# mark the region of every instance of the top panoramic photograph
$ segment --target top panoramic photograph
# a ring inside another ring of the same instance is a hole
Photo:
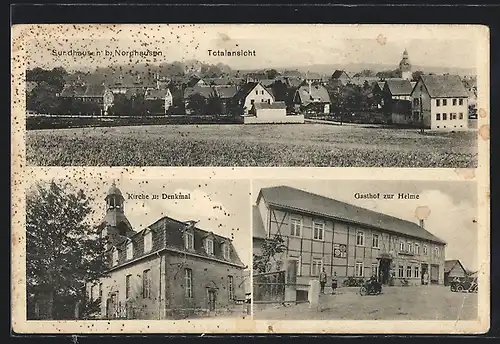
[[[26,130],[26,163],[31,166],[163,166],[298,167],[383,167],[476,168],[478,164],[478,140],[482,113],[481,94],[488,86],[488,34],[474,26],[376,25],[221,25],[206,24],[202,25],[39,25],[24,43],[24,83]]]

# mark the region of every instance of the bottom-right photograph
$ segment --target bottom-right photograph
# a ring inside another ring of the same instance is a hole
[[[253,319],[315,320],[478,320],[478,268],[477,183],[470,181],[436,181],[298,180],[284,180],[271,179],[252,181],[253,213]]]

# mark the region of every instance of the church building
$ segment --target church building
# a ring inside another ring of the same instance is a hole
[[[412,67],[409,58],[407,50],[405,49],[403,53],[403,55],[402,59],[399,64],[399,68],[401,73],[401,78],[404,79],[411,81],[412,79]]]
[[[242,312],[245,295],[245,277],[243,271],[246,267],[241,261],[230,239],[197,227],[195,221],[184,222],[165,216],[141,230],[135,230],[125,215],[124,204],[125,200],[120,190],[113,184],[105,197],[106,211],[103,221],[104,228],[101,233],[102,240],[106,240],[106,255],[109,268],[99,281],[86,287],[88,297],[93,300],[100,299],[101,305],[99,319],[133,319],[154,320],[183,318],[193,316],[209,316]]]

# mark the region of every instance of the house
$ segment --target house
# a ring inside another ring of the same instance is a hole
[[[38,82],[34,81],[26,81],[26,93],[27,95],[31,93],[33,90],[34,89],[38,86]]]
[[[312,83],[322,83],[323,81],[323,76],[318,73],[311,72],[307,72],[305,77],[304,80],[307,83],[311,82]]]
[[[222,113],[228,113],[232,114],[231,111],[236,111],[237,103],[235,100],[235,97],[238,91],[238,86],[212,86],[212,89],[214,89],[215,93],[220,99],[222,103],[223,108]]]
[[[262,124],[266,123],[269,124],[300,123],[304,123],[304,115],[287,115],[285,102],[281,101],[276,101],[272,103],[255,103],[250,111],[250,115],[243,116],[243,124]]]
[[[145,77],[138,73],[120,73],[122,74],[115,75],[110,78],[110,80],[105,82],[106,86],[110,89],[113,94],[124,94],[131,89],[139,89],[144,90],[148,88],[155,88],[158,82],[155,78]]]
[[[457,277],[461,279],[467,276],[467,271],[463,266],[460,261],[461,260],[446,260],[445,262],[444,275],[444,285],[449,285],[449,284],[453,279]]]
[[[101,301],[100,319],[130,319],[157,320],[199,315],[207,315],[240,309],[245,297],[244,265],[229,238],[198,228],[195,221],[184,222],[165,216],[140,231],[133,230],[125,215],[124,206],[124,198],[120,190],[113,184],[106,197],[106,215],[103,221],[105,228],[100,237],[110,245],[106,255],[109,264],[106,272],[96,283],[87,283],[86,290],[89,299]]]
[[[254,104],[259,103],[265,103],[272,104],[275,100],[271,92],[260,83],[258,82],[248,82],[240,88],[235,96],[235,101],[238,106],[243,110],[243,115],[249,115],[252,108]]]
[[[101,114],[106,114],[109,109],[113,104],[114,100],[114,96],[111,90],[102,84],[88,84],[84,82],[78,84],[69,84],[65,85],[63,89],[58,96],[64,100],[65,99],[69,101],[74,100],[78,100],[84,103],[89,103],[94,104]]]
[[[258,82],[261,80],[267,79],[267,73],[263,72],[251,72],[246,74],[245,79],[247,83],[252,82]]]
[[[211,87],[199,86],[189,87],[184,90],[184,94],[185,114],[189,115],[194,114],[198,111],[202,111],[202,104],[192,104],[192,97],[196,94],[202,96],[204,99],[205,106],[206,105],[207,99],[211,96],[215,94],[215,90]]]
[[[325,87],[321,85],[312,85],[312,82],[309,82],[308,86],[302,86],[297,89],[294,95],[293,102],[295,106],[297,111],[308,114],[330,114],[330,105],[331,103],[329,94]]]
[[[464,85],[467,90],[469,97],[469,106],[476,107],[477,105],[477,78],[475,77],[464,77],[462,80]]]
[[[287,78],[295,78],[302,79],[303,77],[302,73],[300,71],[294,70],[285,70],[282,74],[281,72],[281,76]]]
[[[396,100],[410,100],[410,96],[412,91],[412,87],[410,81],[405,79],[389,79],[391,80],[386,80],[384,84],[383,91],[389,99]]]
[[[468,126],[468,103],[469,95],[462,82],[461,78],[457,75],[421,75],[411,94],[411,115],[403,119],[407,124],[423,122],[423,126],[428,129],[444,131],[455,130],[467,130]]]
[[[348,83],[362,87],[366,84],[364,83],[368,83],[369,86],[371,86],[375,83],[380,81],[380,78],[378,77],[374,77],[361,76],[357,77],[351,77]]]
[[[330,198],[287,186],[261,188],[253,210],[253,239],[254,255],[260,256],[263,241],[277,237],[281,238],[286,248],[283,252],[276,255],[266,268],[266,272],[283,271],[289,284],[284,292],[293,301],[306,299],[310,281],[318,277],[323,268],[330,277],[336,272],[340,285],[349,277],[365,278],[376,276],[384,284],[400,285],[400,281],[407,280],[411,286],[424,284],[424,275],[429,277],[429,281],[434,284],[444,284],[444,272],[445,242],[424,228],[424,221],[415,223],[356,206]]]
[[[348,74],[343,70],[336,70],[332,75],[331,77],[332,81],[336,82],[340,85],[345,85],[349,83],[350,82],[350,78]]]
[[[161,102],[162,104],[163,113],[166,113],[170,108],[173,104],[173,97],[171,92],[169,88],[165,88],[159,89],[160,88],[157,88],[153,89],[146,89],[144,96],[145,101],[157,102]]]

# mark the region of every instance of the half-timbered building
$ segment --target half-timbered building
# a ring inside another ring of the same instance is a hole
[[[445,242],[425,229],[423,221],[415,223],[355,206],[350,204],[287,186],[279,186],[260,189],[253,211],[253,247],[255,256],[262,255],[262,242],[280,236],[286,247],[285,251],[277,255],[268,263],[267,272],[283,270],[294,279],[287,277],[288,282],[294,281],[298,299],[306,293],[311,279],[317,279],[323,268],[330,277],[336,272],[340,283],[349,277],[368,278],[374,275],[383,283],[399,285],[401,280],[417,286],[427,282],[423,277],[428,276],[428,283],[443,284],[444,272]]]

